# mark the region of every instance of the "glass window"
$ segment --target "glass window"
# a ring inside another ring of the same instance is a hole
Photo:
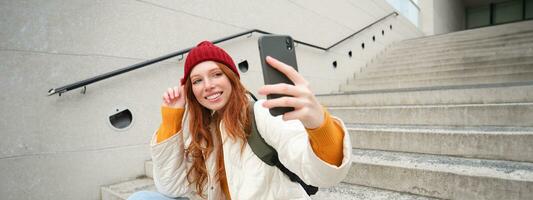
[[[521,20],[523,16],[523,7],[522,0],[513,0],[511,1],[510,1],[499,3],[494,4],[493,9],[493,22],[494,24],[498,24],[517,21]]]
[[[412,0],[387,0],[388,3],[393,6],[396,10],[410,21],[416,26],[418,27],[420,25],[418,24],[419,18],[419,13],[420,11],[416,4],[418,3],[418,1]]]
[[[488,26],[490,25],[490,6],[489,5],[475,8],[468,8],[466,14],[466,23],[467,29],[471,28],[475,28],[479,27]]]
[[[533,19],[533,0],[525,0],[525,19]]]
[[[507,23],[515,22],[523,20],[533,19],[533,0],[510,0],[502,2],[489,4],[474,8],[466,8],[466,25],[467,29],[500,24]]]

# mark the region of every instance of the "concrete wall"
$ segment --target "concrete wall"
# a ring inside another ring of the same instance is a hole
[[[348,1],[334,0],[327,3],[318,0],[268,1],[259,2],[242,0],[223,1],[125,0],[82,0],[62,1],[0,0],[0,44],[1,116],[0,129],[2,136],[0,143],[0,196],[5,199],[100,199],[100,186],[135,178],[143,173],[144,161],[150,159],[148,141],[160,122],[159,108],[161,95],[167,87],[177,84],[182,75],[184,61],[176,58],[87,86],[87,94],[81,94],[79,89],[57,96],[46,96],[48,90],[191,46],[205,39],[211,40],[254,28],[276,33],[292,35],[296,39],[322,46],[328,46],[391,12],[392,8],[383,1]],[[400,16],[387,19],[327,52],[300,46],[296,47],[300,71],[311,83],[315,93],[328,93],[337,90],[338,85],[350,77],[385,48],[393,42],[422,35],[409,21]],[[241,74],[242,80],[253,92],[263,84],[257,48],[258,34],[220,44],[238,61],[246,59],[250,65],[249,71]],[[122,108],[130,109],[134,119],[133,124],[125,130],[117,131],[109,126],[109,115]],[[331,67],[333,60],[338,62],[338,68]],[[354,53],[351,59],[347,54],[350,50]],[[365,49],[361,49],[361,43],[365,43]]]
[[[443,1],[436,0],[434,3],[434,12],[435,10],[434,21],[435,24],[434,29],[434,34],[441,34],[463,30],[465,29],[465,8],[462,0],[451,0]]]
[[[421,9],[420,16],[420,28],[424,34],[428,35],[432,35],[443,34],[463,30],[465,29],[465,8],[462,0],[423,0],[418,2]]]
[[[435,14],[434,7],[434,0],[423,0],[418,2],[421,9],[419,17],[419,23],[421,31],[426,35],[433,35],[434,33],[434,12]]]

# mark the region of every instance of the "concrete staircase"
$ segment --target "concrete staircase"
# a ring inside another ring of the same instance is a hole
[[[124,200],[128,198],[132,193],[139,191],[156,191],[155,185],[153,179],[153,166],[151,161],[145,161],[145,174],[132,180],[127,181],[101,187],[101,200]]]
[[[425,200],[433,199],[432,198],[404,193],[391,191],[346,183],[342,183],[335,187],[329,188],[320,188],[320,191],[316,195],[312,196],[312,199],[322,200],[326,199],[361,200],[367,199],[398,200],[406,200],[410,199]],[[132,180],[101,187],[101,194],[102,200],[124,200],[136,191],[157,191],[153,182],[153,166],[151,161],[147,161],[145,164],[145,175]],[[238,200],[238,197],[233,198]]]
[[[347,82],[339,87],[339,94],[318,95],[319,100],[326,106],[332,114],[341,117],[349,128],[353,146],[353,165],[350,173],[344,182],[350,184],[445,199],[533,199],[533,21],[523,22],[465,31],[404,41],[389,48]]]
[[[352,170],[343,182],[334,188],[322,189],[312,199],[430,199],[434,198],[453,199],[533,199],[533,21],[529,21],[428,37],[401,42],[388,49],[353,78],[339,88],[339,94],[318,95],[319,100],[335,115],[341,117],[348,126],[353,146]],[[133,192],[143,190],[155,191],[152,178],[152,164],[148,160],[145,165],[145,175],[128,181],[101,187],[103,200],[124,200]]]

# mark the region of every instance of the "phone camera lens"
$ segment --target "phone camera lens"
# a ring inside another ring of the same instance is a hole
[[[287,49],[290,51],[291,49],[292,51],[292,44],[290,39],[288,37],[285,42],[286,42]]]

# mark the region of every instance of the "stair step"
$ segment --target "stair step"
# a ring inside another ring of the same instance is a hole
[[[412,200],[410,199],[424,200],[435,199],[418,195],[404,193],[368,187],[346,183],[339,183],[338,185],[328,188],[320,188],[316,195],[311,196],[311,199],[322,199],[326,200],[329,199],[333,200],[338,199],[348,200],[352,199],[356,200],[377,199],[381,199]],[[102,200],[126,200],[132,193],[140,191],[156,191],[152,179],[137,179],[135,180],[129,181],[113,185],[112,188],[102,188]]]
[[[518,45],[519,46],[526,43],[532,43],[533,31],[528,32],[515,34],[502,37],[500,36],[498,37],[485,39],[473,38],[470,40],[465,40],[457,42],[450,42],[431,44],[407,45],[402,43],[394,47],[387,50],[387,55],[392,57],[397,56],[408,54],[417,55],[414,53],[434,53],[441,52],[458,51],[462,51],[472,49],[478,49],[480,50],[488,47],[491,48],[506,47]]]
[[[484,56],[482,55],[491,56],[501,54],[511,54],[514,52],[520,52],[527,51],[533,48],[533,37],[528,41],[513,41],[518,43],[516,44],[505,46],[493,46],[487,45],[476,48],[465,49],[459,50],[448,48],[437,51],[419,51],[421,52],[410,51],[400,54],[394,55],[386,54],[378,58],[380,59],[376,61],[376,64],[389,65],[391,64],[396,65],[400,63],[407,62],[419,61],[423,60],[425,61],[429,61],[437,59],[450,59],[459,58],[467,56]]]
[[[441,44],[458,43],[474,41],[481,41],[485,42],[500,38],[504,38],[511,37],[515,35],[524,35],[533,32],[533,29],[529,27],[522,27],[522,29],[514,28],[505,28],[501,30],[495,31],[490,31],[491,27],[479,29],[454,32],[446,34],[425,36],[404,40],[400,45],[393,49],[412,46],[435,45]]]
[[[515,60],[511,60],[511,62],[501,63],[503,62],[495,63],[490,61],[496,61],[504,59],[517,57],[517,55],[522,55],[519,57],[527,57],[533,55],[533,46],[526,50],[520,51],[510,51],[506,52],[496,51],[491,51],[476,53],[472,53],[466,52],[453,55],[434,55],[427,57],[423,57],[405,56],[401,59],[397,59],[390,62],[384,58],[379,57],[367,66],[370,69],[381,71],[396,69],[404,69],[428,67],[447,65],[460,66],[464,63],[473,63],[469,60],[476,59],[474,62],[481,62],[485,61],[485,64],[496,65],[512,65],[525,63],[527,64],[532,62],[518,62]],[[516,55],[511,53],[516,52]]]
[[[512,40],[492,42],[475,42],[468,44],[458,44],[454,45],[446,44],[439,46],[435,46],[431,45],[425,46],[411,47],[400,50],[391,50],[387,49],[386,53],[383,57],[384,62],[388,61],[392,61],[404,59],[411,59],[430,58],[436,56],[442,55],[444,57],[448,57],[459,54],[464,53],[475,54],[479,53],[496,52],[501,52],[517,50],[519,49],[526,50],[533,45],[533,33],[529,36],[525,37],[517,37]]]
[[[510,63],[501,64],[497,63],[491,64],[477,64],[455,65],[442,65],[431,67],[406,68],[402,69],[392,70],[385,70],[372,72],[368,72],[360,74],[355,77],[359,80],[362,79],[376,78],[385,77],[398,77],[402,78],[405,77],[418,76],[422,76],[434,74],[439,73],[448,73],[462,70],[466,71],[475,70],[483,71],[485,69],[489,70],[493,69],[501,69],[519,67],[529,67],[533,68],[533,60],[531,61],[526,61]]]
[[[341,183],[333,187],[327,188],[320,188],[318,194],[311,196],[314,199],[362,199],[399,199],[397,200],[406,199],[417,199],[421,200],[432,199],[427,197],[397,192],[362,186],[354,185],[346,183]],[[127,198],[127,197],[135,192],[143,190],[152,191],[156,191],[155,186],[153,183],[152,176],[148,176],[147,179],[139,179],[115,185],[111,188],[107,187],[105,191],[107,196],[111,196],[109,194],[114,197],[119,197],[114,199],[108,197],[102,200],[122,200]],[[146,174],[152,174],[153,165],[152,161],[145,161],[146,170],[150,172]]]
[[[505,161],[488,160],[419,154],[370,150],[353,149],[352,167],[344,181],[348,183],[391,190],[447,199],[533,199],[533,163]]]
[[[455,32],[447,34],[439,35],[435,35],[415,38],[404,40],[401,44],[395,47],[391,49],[398,50],[406,47],[417,46],[435,45],[446,44],[456,44],[458,43],[475,41],[486,42],[496,40],[500,38],[505,38],[512,37],[516,35],[526,35],[532,33],[533,29],[529,27],[523,29],[518,29],[514,28],[510,30],[505,29],[497,31],[491,31],[488,29],[480,29]],[[471,31],[470,34],[461,36],[462,33],[469,32],[467,31]]]
[[[464,56],[454,57],[450,57],[436,56],[430,59],[415,59],[415,60],[407,58],[407,59],[396,60],[395,62],[391,63],[383,63],[383,61],[378,60],[373,63],[371,63],[369,69],[385,69],[390,68],[406,68],[421,67],[425,66],[428,67],[442,65],[455,65],[464,63],[481,62],[491,61],[504,59],[516,57],[529,57],[533,56],[533,48],[529,48],[525,49],[521,49],[516,51],[502,52],[483,53],[478,55],[474,54],[465,54]]]
[[[480,68],[461,69],[457,69],[442,71],[424,72],[408,74],[396,75],[397,74],[382,76],[363,76],[357,77],[348,82],[348,84],[359,83],[374,83],[372,84],[392,82],[390,80],[397,81],[411,81],[427,79],[439,79],[459,77],[464,77],[495,75],[501,74],[531,72],[533,72],[533,63],[529,64],[517,65],[505,65],[493,66]]]
[[[498,103],[494,104],[467,104],[445,105],[416,105],[394,106],[342,107],[330,107],[328,109],[331,114],[340,118],[346,123],[371,124],[387,124],[410,125],[444,125],[467,126],[510,126],[529,127],[533,126],[533,103]]]
[[[456,104],[470,104],[495,103],[533,102],[533,82],[522,82],[513,84],[509,83],[503,84],[489,84],[467,85],[440,87],[425,87],[383,90],[351,91],[342,93],[318,95],[316,96],[320,103],[327,107],[356,106],[384,106],[407,105],[427,105]]]
[[[376,83],[352,83],[348,85],[341,85],[340,88],[341,91],[373,90],[380,89],[393,89],[406,88],[427,87],[450,86],[468,85],[483,84],[498,84],[518,82],[524,82],[533,80],[533,72],[524,72],[520,73],[505,73],[489,75],[477,76],[468,76],[445,78],[422,79],[418,80],[406,81],[394,80],[394,82]]]
[[[149,178],[153,178],[153,163],[150,159],[149,161],[146,161],[145,164],[145,175]]]
[[[444,126],[416,126],[360,124],[347,124],[347,128],[350,133],[353,148],[407,152],[465,157],[475,158],[505,160],[533,162],[533,127],[466,127]]]
[[[492,26],[484,28],[474,29],[461,31],[438,35],[434,35],[416,38],[410,39],[404,41],[405,45],[423,45],[437,43],[444,43],[456,41],[459,42],[467,40],[471,40],[474,38],[491,38],[530,32],[532,31],[533,21],[523,21],[521,22]]]
[[[154,184],[153,179],[149,178],[139,178],[137,179],[123,182],[107,186],[101,187],[101,194],[102,200],[124,200],[128,198],[132,193],[139,191],[157,191]]]
[[[368,76],[372,76],[382,74],[408,73],[415,73],[446,70],[457,69],[481,68],[486,67],[495,66],[514,65],[529,64],[533,63],[533,56],[508,56],[510,57],[501,58],[487,57],[483,59],[479,58],[471,59],[470,58],[466,59],[462,62],[458,63],[450,63],[438,64],[421,62],[417,64],[405,65],[407,66],[396,65],[389,67],[370,65],[364,69],[364,74],[368,74]]]
[[[445,34],[424,36],[423,37],[413,38],[405,40],[406,44],[416,45],[421,44],[429,44],[432,42],[446,42],[457,41],[470,40],[473,38],[491,38],[523,33],[530,32],[532,31],[531,25],[533,25],[530,21],[524,21],[515,23],[482,28],[465,30],[461,31],[453,32]]]
[[[316,195],[311,196],[311,199],[324,200],[366,200],[370,199],[375,200],[428,200],[433,198],[410,194],[380,189],[368,187],[346,183],[341,183],[336,186],[329,188],[320,188]]]

